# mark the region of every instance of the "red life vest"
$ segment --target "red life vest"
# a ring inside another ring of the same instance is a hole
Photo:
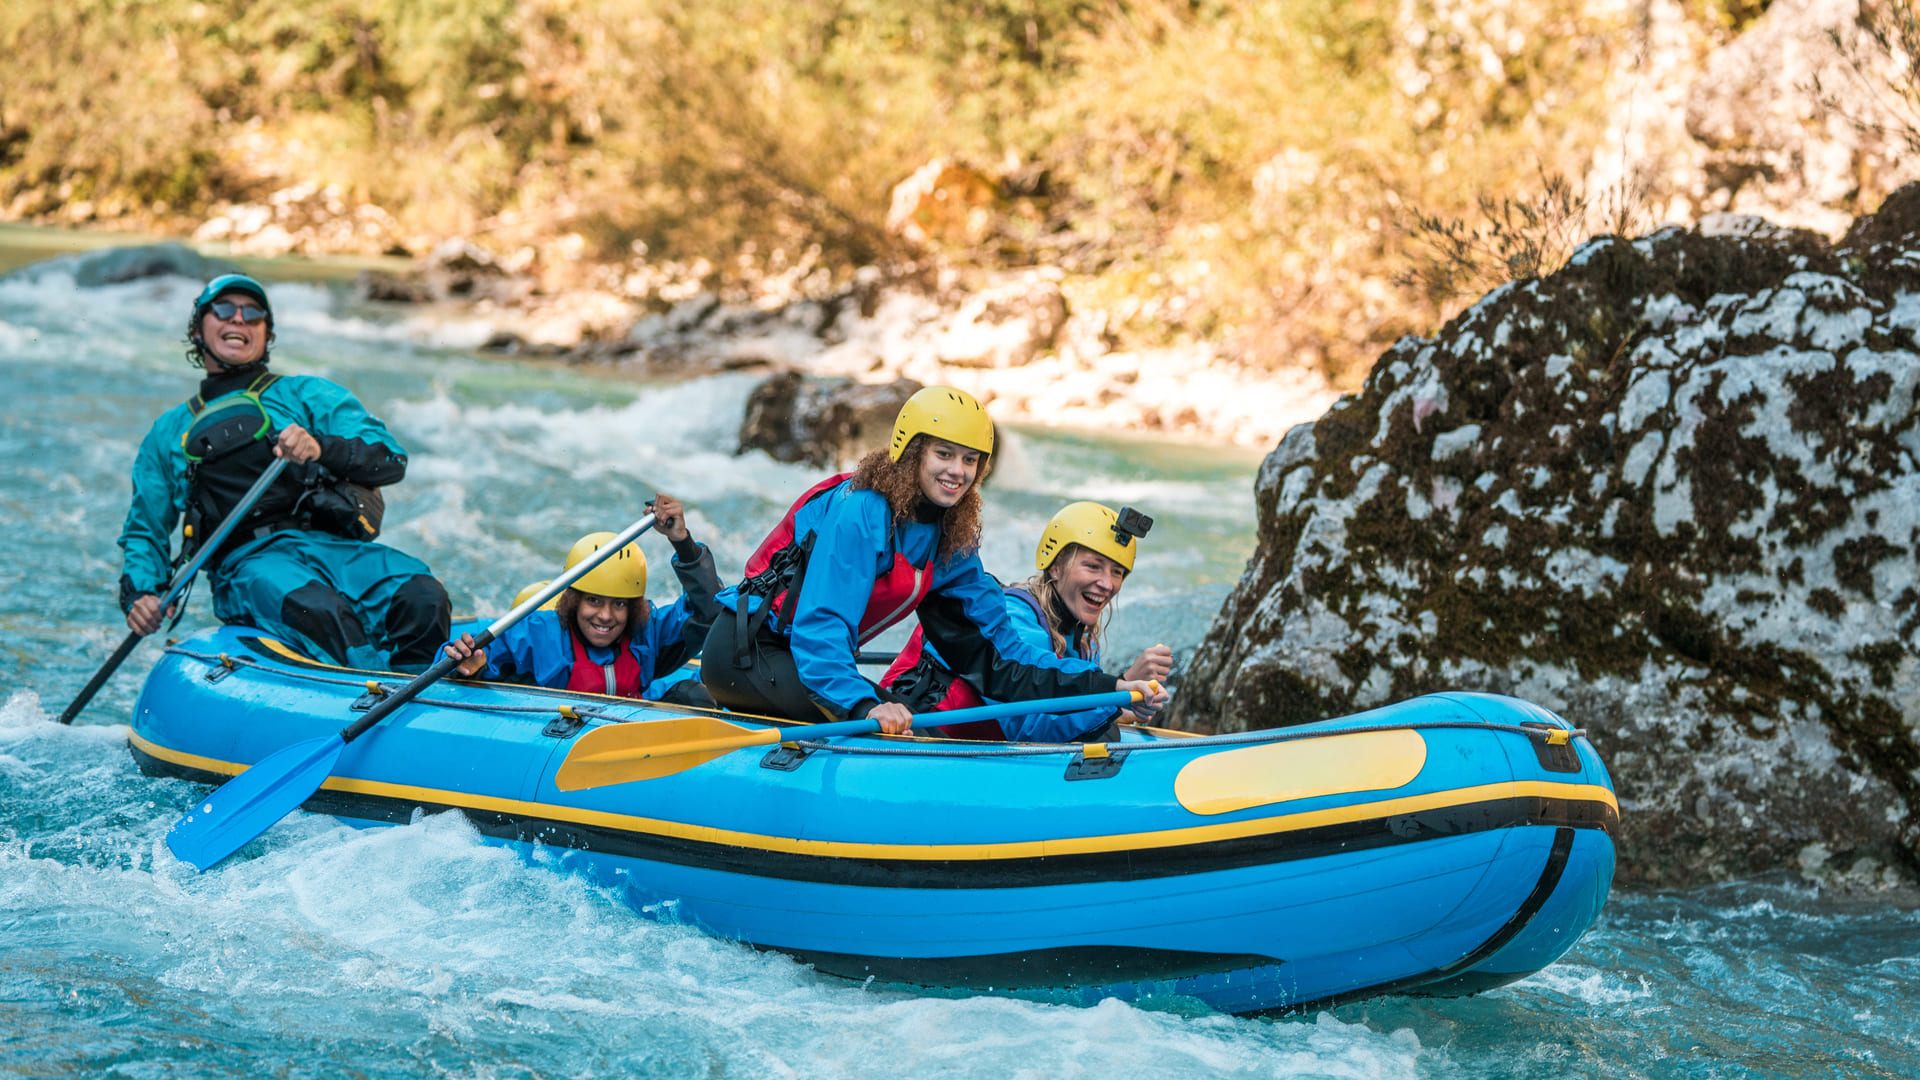
[[[898,678],[924,661],[929,668],[935,667],[934,659],[925,653],[924,630],[916,626],[907,644],[882,676],[880,686],[890,689]],[[945,711],[982,705],[986,703],[968,682],[942,669],[949,681],[944,696],[923,711]],[[937,733],[945,737],[983,741],[1005,741],[1004,731],[998,721],[990,719],[937,727]]]
[[[644,690],[642,667],[629,646],[629,638],[621,637],[613,646],[615,655],[612,663],[603,665],[590,659],[585,641],[569,629],[568,634],[573,646],[574,661],[570,671],[566,689],[570,690],[638,699]]]
[[[813,534],[797,539],[795,517],[802,507],[828,493],[855,474],[841,473],[819,482],[800,496],[745,564],[745,579],[739,588],[740,595],[769,597],[765,610],[786,619],[790,616],[786,601],[789,593],[797,593],[812,548]],[[926,565],[916,565],[895,550],[890,567],[877,577],[858,627],[858,642],[865,643],[912,612],[930,592],[932,575],[929,571],[938,549],[937,544]]]
[[[924,663],[930,676],[949,680],[944,695],[936,702],[921,711],[946,711],[983,705],[987,703],[972,685],[937,663],[934,657],[926,654],[923,628],[916,627],[908,643],[880,680],[880,686],[889,688],[903,675]],[[980,741],[1006,741],[1005,733],[998,720],[982,720],[942,726],[936,729],[943,737]],[[1026,602],[1034,611],[1044,628],[1051,623],[1038,600],[1023,588],[1007,587],[1005,592]],[[1065,657],[1068,652],[1063,649],[1055,649],[1055,655]]]

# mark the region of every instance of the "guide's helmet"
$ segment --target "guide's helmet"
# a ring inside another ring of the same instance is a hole
[[[520,589],[511,602],[510,609],[516,609],[522,604],[534,596],[542,589],[551,584],[551,579],[532,582]],[[540,606],[539,610],[554,610],[557,606],[558,598],[557,594]]]
[[[218,276],[208,282],[195,299],[190,317],[187,335],[192,349],[188,355],[189,361],[197,366],[201,364],[205,348],[201,333],[204,317],[211,306],[220,296],[230,292],[241,292],[257,300],[266,314],[266,328],[270,347],[274,337],[274,316],[265,288],[259,281],[243,274],[231,273]],[[267,357],[264,353],[260,361],[264,363]]]

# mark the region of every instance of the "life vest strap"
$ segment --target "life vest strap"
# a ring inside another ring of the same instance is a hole
[[[278,373],[262,372],[242,392],[258,397],[282,377]],[[197,417],[209,404],[197,393],[185,403],[191,415]]]

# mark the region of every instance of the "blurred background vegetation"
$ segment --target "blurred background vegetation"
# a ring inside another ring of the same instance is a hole
[[[378,206],[394,225],[377,243],[417,254],[436,239],[462,235],[499,252],[568,235],[582,264],[619,270],[650,260],[697,265],[711,288],[799,266],[816,284],[843,282],[858,266],[939,266],[964,275],[1035,265],[1058,267],[1070,302],[1111,312],[1110,334],[1138,345],[1206,337],[1256,365],[1314,365],[1351,387],[1384,345],[1406,331],[1429,331],[1453,299],[1406,271],[1407,223],[1416,209],[1436,223],[1472,215],[1487,200],[1538,190],[1544,177],[1585,175],[1603,126],[1604,82],[1628,57],[1629,26],[1593,17],[1579,0],[1547,0],[1466,11],[1454,0],[833,0],[696,4],[677,0],[17,0],[0,8],[0,217],[190,232],[217,205],[262,200],[299,182],[336,186],[348,204]],[[967,163],[991,188],[984,226],[963,236],[909,241],[886,227],[893,186],[938,157]],[[1695,18],[1732,24],[1758,14],[1754,0],[1697,0]]]

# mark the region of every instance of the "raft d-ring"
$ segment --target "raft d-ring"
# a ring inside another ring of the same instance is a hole
[[[805,762],[812,751],[800,746],[795,742],[787,741],[779,744],[763,756],[759,766],[768,769],[790,772],[794,771]]]
[[[1538,720],[1521,721],[1520,726],[1525,732],[1541,767],[1549,772],[1562,773],[1579,773],[1583,768],[1578,751],[1572,744],[1573,737],[1585,734],[1583,729],[1570,729]]]
[[[365,681],[366,692],[349,705],[352,711],[367,711],[387,695],[389,689],[374,679]]]
[[[1068,764],[1063,777],[1067,781],[1098,779],[1112,776],[1120,769],[1129,753],[1126,749],[1111,751],[1107,743],[1090,743],[1082,745],[1081,750]]]
[[[567,738],[584,726],[586,720],[569,704],[562,704],[557,707],[558,716],[543,729],[543,735],[556,738]]]

